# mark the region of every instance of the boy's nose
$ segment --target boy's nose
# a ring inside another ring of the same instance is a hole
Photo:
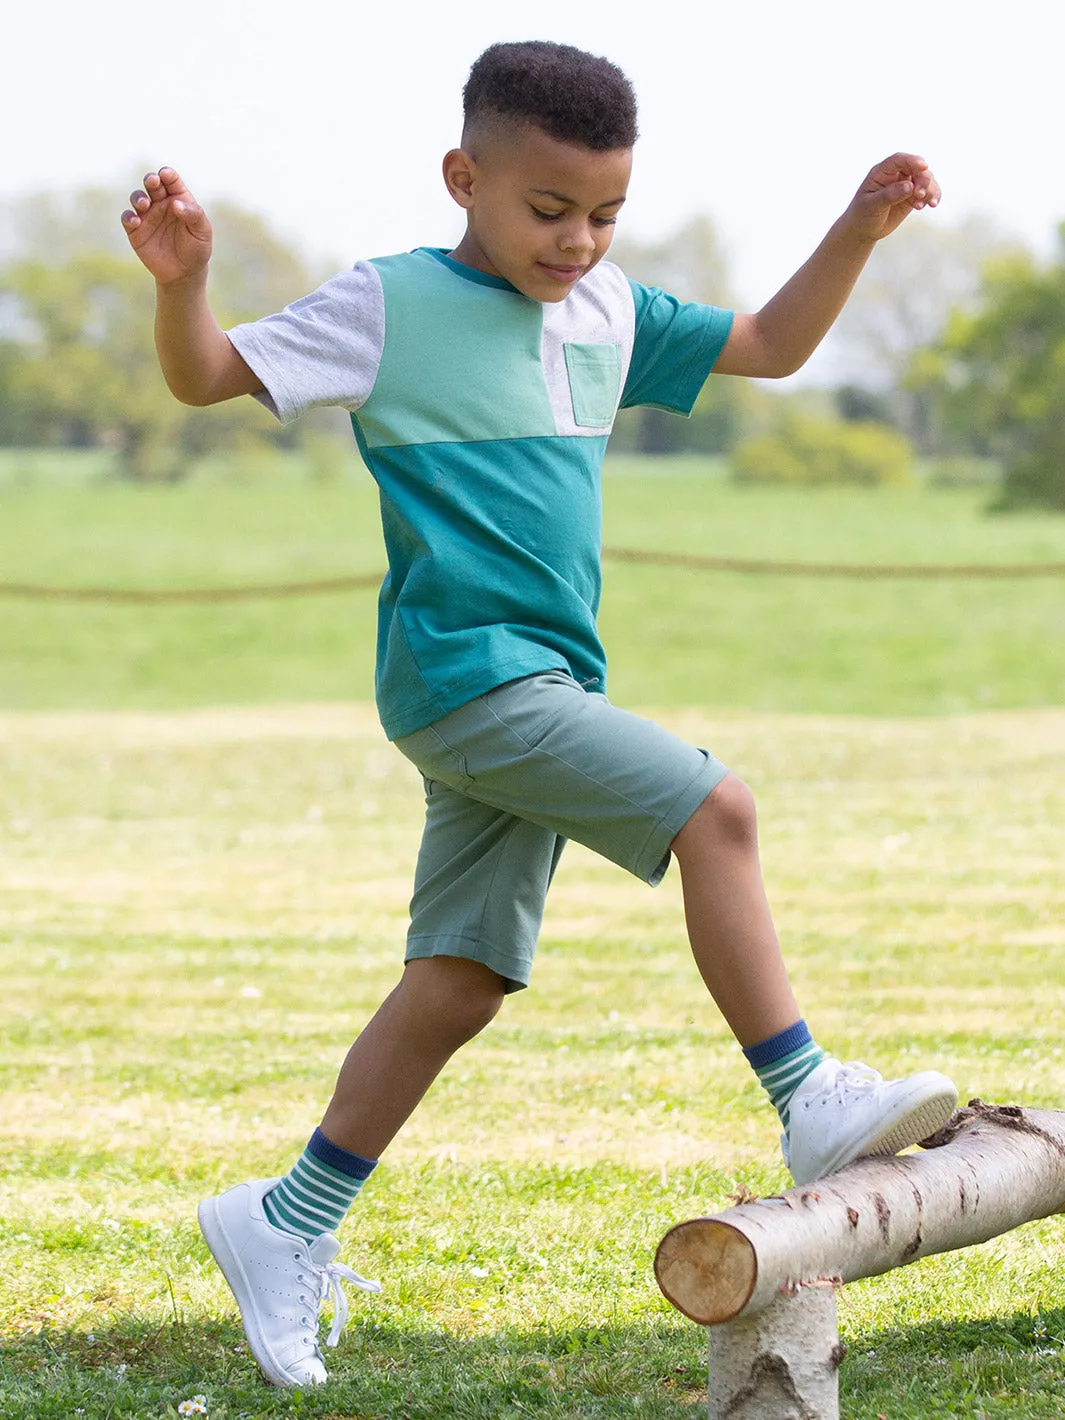
[[[588,225],[575,225],[566,228],[560,235],[559,244],[561,250],[573,254],[591,254],[595,249],[595,237]]]

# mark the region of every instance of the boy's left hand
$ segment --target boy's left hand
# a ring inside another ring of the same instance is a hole
[[[915,154],[896,153],[874,167],[862,183],[847,210],[844,219],[855,234],[871,241],[877,241],[893,232],[912,211],[938,206],[941,190],[925,159]]]

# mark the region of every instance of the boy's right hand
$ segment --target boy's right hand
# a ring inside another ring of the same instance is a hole
[[[212,229],[207,217],[177,172],[172,167],[163,167],[156,173],[146,174],[143,190],[137,190],[130,194],[131,209],[124,212],[121,219],[132,249],[156,280],[163,285],[181,283],[205,274],[212,253]]]
[[[212,251],[212,231],[207,217],[174,169],[167,166],[145,176],[145,190],[136,190],[130,195],[131,209],[124,212],[121,219],[132,249],[156,280],[155,342],[163,374],[172,393],[183,402],[198,407],[263,390],[262,383],[220,328],[211,311],[207,296],[206,274]]]

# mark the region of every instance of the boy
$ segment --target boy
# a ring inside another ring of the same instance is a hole
[[[547,889],[566,838],[576,838],[654,885],[677,856],[690,943],[701,975],[782,1117],[784,1153],[796,1182],[808,1182],[863,1155],[893,1153],[931,1134],[951,1116],[957,1094],[949,1079],[931,1070],[897,1082],[826,1056],[812,1039],[789,987],[762,886],[751,792],[711,755],[608,703],[595,620],[599,596],[600,464],[617,407],[648,403],[687,413],[709,372],[765,377],[788,375],[805,361],[837,315],[872,248],[913,210],[937,204],[940,190],[922,158],[899,154],[874,169],[811,259],[756,316],[681,303],[629,281],[604,258],[627,188],[637,127],[634,92],[616,66],[565,45],[496,44],[475,61],[466,86],[462,146],[444,157],[443,178],[467,220],[459,245],[362,262],[279,315],[222,333],[204,294],[212,240],[208,221],[173,168],[149,175],[123,218],[130,243],[157,282],[156,348],[171,391],[196,406],[252,393],[285,421],[316,404],[348,408],[361,454],[379,485],[389,570],[380,594],[376,693],[384,730],[424,776],[427,808],[402,978],[351,1048],[320,1126],[286,1178],[242,1184],[200,1206],[201,1229],[237,1299],[252,1352],[265,1376],[278,1386],[322,1382],[326,1374],[317,1339],[318,1305],[331,1287],[338,1304],[330,1344],[335,1344],[346,1313],[338,1277],[375,1289],[336,1262],[335,1230],[370,1171],[451,1055],[492,1020],[507,992],[526,986]]]

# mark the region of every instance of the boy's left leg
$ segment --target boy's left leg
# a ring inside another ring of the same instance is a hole
[[[924,1071],[902,1080],[884,1081],[878,1073],[858,1064],[844,1065],[823,1053],[809,1035],[790,986],[762,882],[753,796],[743,782],[730,773],[713,789],[673,841],[672,848],[680,866],[689,939],[700,974],[778,1110],[784,1130],[784,1154],[796,1183],[810,1182],[869,1154],[893,1154],[936,1132],[949,1120],[958,1096],[952,1082],[937,1071]]]
[[[730,773],[717,784],[670,845],[681,872],[686,921],[693,954],[701,976],[741,1046],[750,1048],[790,1028],[802,1016],[787,974],[763,884],[758,851],[754,799],[748,787]]]
[[[762,883],[753,799],[748,789],[719,762],[656,725],[613,706],[560,673],[550,673],[502,686],[437,723],[431,733],[440,762],[434,771],[470,797],[515,814],[589,846],[652,884],[661,880],[673,851],[680,861],[691,944],[701,973],[785,1125],[784,1153],[797,1183],[837,1169],[863,1153],[897,1151],[935,1131],[951,1114],[957,1093],[939,1072],[923,1072],[904,1081],[883,1081],[875,1072],[827,1058],[808,1033],[788,981]]]
[[[335,1344],[346,1313],[337,1284],[341,1278],[377,1290],[333,1260],[339,1245],[333,1235],[376,1162],[455,1051],[482,1030],[496,1014],[507,992],[527,983],[547,889],[562,847],[557,835],[476,802],[438,782],[426,780],[426,826],[416,870],[406,962],[401,979],[349,1049],[327,1110],[304,1152],[284,1178],[243,1183],[200,1206],[201,1228],[237,1299],[251,1350],[264,1375],[277,1385],[305,1385],[327,1378],[317,1339],[318,1300],[332,1289],[338,1303],[329,1344]]]
[[[378,1157],[408,1117],[452,1054],[493,1019],[504,997],[504,980],[479,962],[444,956],[408,962],[401,980],[354,1043],[343,1066],[329,1109],[300,1159],[284,1178],[245,1182],[199,1205],[200,1228],[238,1303],[250,1349],[264,1376],[276,1386],[307,1385],[327,1379],[317,1334],[318,1306],[331,1291],[334,1302],[334,1323],[328,1344],[336,1345],[347,1311],[340,1284],[343,1279],[372,1292],[380,1289],[335,1261],[340,1246],[333,1234]]]

